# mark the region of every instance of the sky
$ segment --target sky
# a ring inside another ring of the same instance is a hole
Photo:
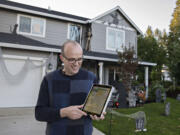
[[[80,16],[88,18],[93,18],[117,6],[121,6],[120,7],[126,14],[138,27],[143,33],[145,33],[148,26],[151,26],[154,31],[157,28],[161,30],[165,29],[167,33],[169,30],[170,20],[171,22],[173,12],[176,5],[176,0],[10,0],[17,2],[35,6],[44,8],[48,8],[50,6],[52,10],[54,10],[62,12]]]

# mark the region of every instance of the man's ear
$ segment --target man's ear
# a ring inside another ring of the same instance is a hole
[[[61,61],[64,62],[64,56],[63,58],[62,54],[59,55]]]

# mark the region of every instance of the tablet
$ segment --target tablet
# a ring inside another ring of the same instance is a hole
[[[104,111],[105,111],[111,96],[113,89],[113,87],[109,85],[104,85],[94,84],[91,89],[86,99],[83,107],[82,110],[88,114],[97,115],[99,118]]]

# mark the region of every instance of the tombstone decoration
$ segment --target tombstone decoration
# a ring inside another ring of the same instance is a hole
[[[155,96],[156,94],[156,102],[159,103],[161,102],[161,90],[160,89],[156,89]]]
[[[145,112],[141,111],[135,112],[137,113],[127,114],[119,113],[119,112],[112,110],[110,110],[112,114],[120,117],[126,117],[130,118],[135,119],[135,122],[136,128],[135,132],[146,131],[148,130],[145,128],[147,124],[146,116]]]
[[[145,126],[145,122],[144,117],[139,117],[141,118],[137,118],[135,119],[136,125],[136,130],[135,131],[137,132],[142,131],[146,131],[148,130],[144,128]]]
[[[132,91],[129,91],[128,95],[129,107],[135,107],[136,106],[136,102],[137,98],[136,99],[135,91],[131,90]]]
[[[170,103],[168,103],[170,102],[166,103],[165,108],[165,116],[171,115],[170,114]]]
[[[180,94],[178,94],[176,99],[179,101],[180,101]]]

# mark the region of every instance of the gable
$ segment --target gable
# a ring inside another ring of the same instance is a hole
[[[98,22],[99,22],[110,25],[118,26],[121,27],[119,26],[129,28],[135,30],[132,26],[127,20],[128,19],[124,18],[124,16],[117,10],[116,10],[112,12],[104,16],[103,16],[96,20]]]
[[[92,23],[93,22],[103,23],[107,25],[116,26],[114,27],[124,28],[128,30],[128,29],[133,31],[137,31],[138,34],[143,34],[142,32],[137,26],[125,13],[119,6],[116,6],[116,7],[96,17],[88,21],[88,22]]]

